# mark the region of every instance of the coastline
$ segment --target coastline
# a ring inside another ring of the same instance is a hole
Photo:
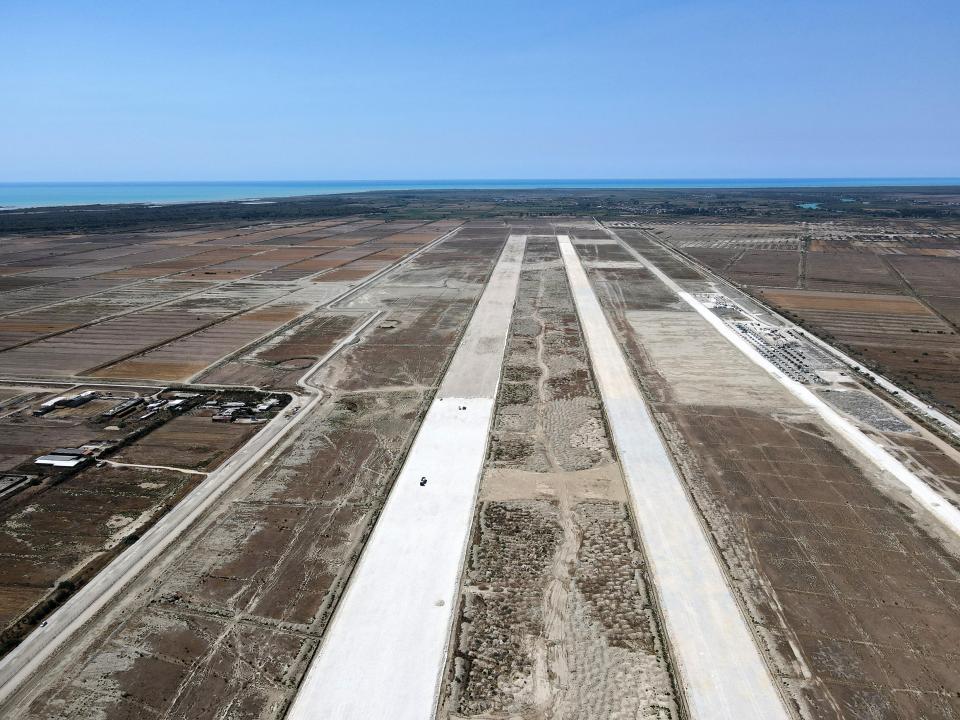
[[[368,194],[380,192],[468,191],[621,190],[726,190],[853,189],[862,188],[881,189],[937,187],[960,187],[960,178],[692,178],[688,179],[488,179],[357,181],[267,181],[47,182],[0,182],[0,211],[93,206],[137,205],[158,207],[191,203],[223,203],[269,204],[282,199],[298,199],[328,195]]]

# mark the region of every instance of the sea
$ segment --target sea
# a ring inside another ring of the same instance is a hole
[[[646,188],[651,189],[833,187],[932,186],[960,185],[960,178],[772,178],[694,179],[490,179],[355,181],[246,181],[134,182],[0,182],[0,209],[127,203],[162,204],[213,201],[235,201],[258,202],[273,198],[379,191],[481,189],[603,189]]]

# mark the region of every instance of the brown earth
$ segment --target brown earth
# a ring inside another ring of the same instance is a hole
[[[196,484],[199,477],[176,472],[112,467],[86,469],[55,485],[46,485],[27,500],[17,496],[0,504],[0,628],[0,651],[8,651],[20,633],[38,622],[77,586],[122,549],[126,537],[144,531]],[[23,620],[32,609],[36,619]]]
[[[128,463],[155,465],[167,465],[205,471],[211,471],[228,458],[262,427],[252,424],[226,423],[214,423],[211,419],[211,413],[200,410],[193,410],[188,413],[176,416],[156,430],[120,450],[112,459]]]

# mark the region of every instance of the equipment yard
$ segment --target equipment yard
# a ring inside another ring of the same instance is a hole
[[[702,223],[642,224],[643,232],[709,267],[713,272],[734,283],[809,330],[840,347],[877,372],[960,419],[960,380],[956,372],[960,351],[960,253],[960,225],[956,222],[833,222],[774,225],[714,224]]]
[[[899,720],[960,717],[960,273],[960,228],[953,219],[811,218],[797,195],[743,194],[734,213],[713,196],[644,194],[517,194],[411,194],[331,205],[323,213],[255,205],[232,219],[203,219],[192,205],[153,227],[135,213],[111,230],[109,209],[54,230],[52,217],[16,218],[0,238],[0,715],[21,720],[155,718],[532,720],[685,719]],[[874,208],[908,202],[876,192]]]

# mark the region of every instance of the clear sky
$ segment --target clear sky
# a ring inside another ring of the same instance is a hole
[[[960,1],[808,0],[537,2],[488,0],[481,2],[256,1],[182,2],[1,0],[0,16],[0,181],[85,180],[233,180],[487,178],[635,178],[957,176],[960,170]]]

